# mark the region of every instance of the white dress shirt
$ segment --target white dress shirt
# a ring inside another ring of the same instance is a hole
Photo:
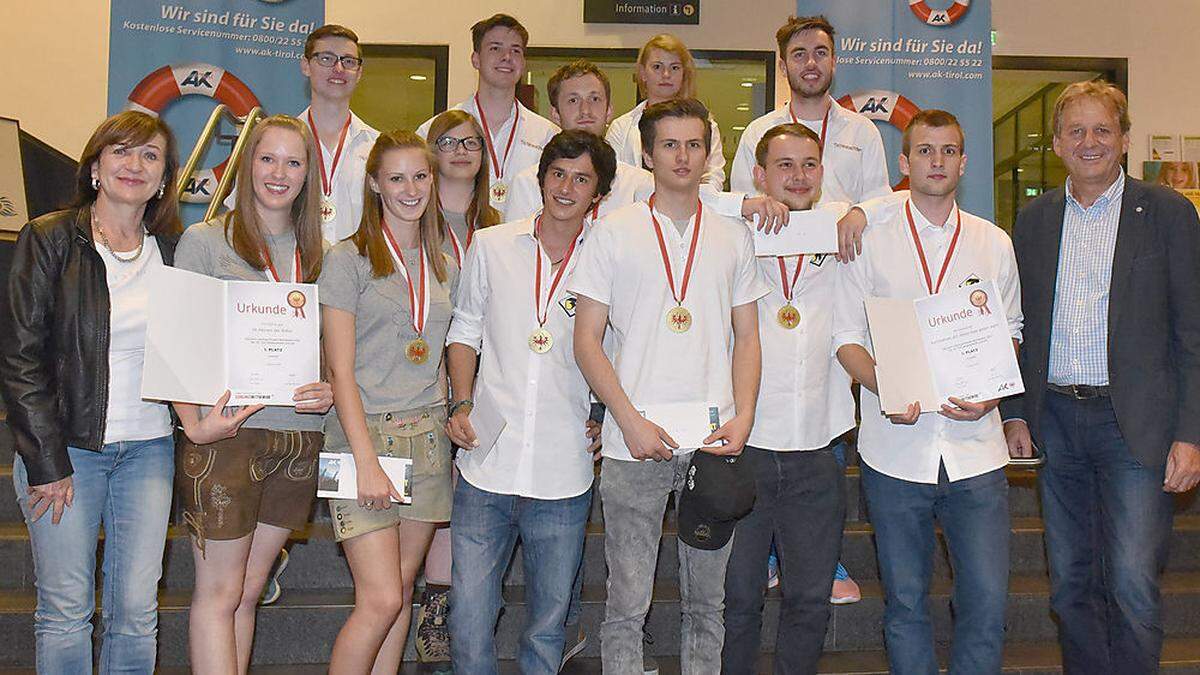
[[[769,283],[771,293],[759,300],[758,318],[762,355],[762,373],[754,425],[747,444],[757,448],[778,451],[821,449],[855,425],[855,406],[848,375],[833,355],[832,340],[835,286],[842,267],[831,255],[804,256],[804,266],[796,283],[791,305],[798,310],[800,321],[796,328],[786,329],[777,319],[779,310],[787,304],[777,256],[756,258],[763,276]],[[784,258],[788,284],[792,280],[800,256]]]
[[[363,187],[367,158],[380,133],[352,112],[341,156],[333,173],[333,164],[337,147],[329,148],[321,141],[321,153],[326,177],[332,173],[332,192],[331,197],[335,210],[335,218],[330,222],[321,224],[323,239],[332,246],[355,233],[359,226],[362,214]],[[235,208],[236,185],[223,205],[229,209]],[[297,119],[307,124],[309,107],[297,114]]]
[[[467,252],[459,281],[447,343],[464,343],[481,354],[474,399],[478,400],[484,390],[495,400],[507,424],[492,450],[481,461],[480,454],[467,449],[459,453],[457,463],[462,478],[483,491],[541,499],[559,499],[577,496],[590,489],[594,473],[593,462],[585,432],[590,410],[589,388],[575,362],[573,347],[575,297],[565,291],[588,238],[586,228],[547,307],[546,328],[554,338],[551,350],[538,355],[528,347],[528,338],[538,326],[534,299],[536,255],[542,254],[534,235],[534,219],[529,218],[479,230]],[[543,257],[542,294],[546,294],[553,278],[549,259]]]
[[[973,477],[1007,465],[1008,452],[997,409],[974,422],[955,421],[933,412],[922,414],[914,425],[895,425],[881,414],[878,396],[861,386],[861,420],[858,445],[863,460],[875,470],[898,479],[927,484],[937,484],[940,464],[944,463],[950,481]],[[872,352],[864,305],[867,297],[918,299],[929,294],[904,210],[905,202],[892,202],[896,207],[881,212],[864,234],[863,253],[839,275],[835,299],[834,348],[857,343]],[[989,221],[961,211],[962,228],[941,288],[947,290],[993,279],[1002,296],[1011,337],[1019,341],[1023,322],[1019,301],[1020,288],[1013,248],[1009,236]],[[913,206],[913,219],[935,284],[948,250],[959,211],[953,210],[945,224],[933,225]]]
[[[830,109],[821,163],[825,167],[822,193],[825,198],[856,203],[887,194],[891,191],[885,154],[880,132],[872,121],[859,113],[847,109],[830,99]],[[758,143],[768,130],[778,125],[793,122],[789,103],[752,121],[742,133],[731,173],[731,190],[749,193],[755,192],[752,168],[756,165],[755,150]],[[816,120],[797,120],[820,135],[823,119]]]
[[[609,194],[601,201],[598,213],[600,218],[618,209],[638,201],[647,201],[654,191],[654,179],[652,173],[640,167],[618,160],[615,176]],[[542,194],[537,178],[538,164],[536,163],[514,177],[502,215],[505,222],[530,217],[541,211],[543,205]],[[705,206],[722,215],[737,219],[741,218],[742,204],[746,194],[720,191],[709,183],[702,183],[700,190],[700,197]]]
[[[491,184],[503,183],[510,188],[514,178],[528,167],[538,165],[544,146],[560,129],[549,120],[531,111],[517,100],[516,104],[518,115],[510,113],[504,122],[497,125],[495,120],[489,120],[488,129],[491,133],[491,147],[501,166],[492,161],[487,145],[480,151],[488,154],[489,176]],[[464,110],[480,121],[480,128],[484,127],[474,95],[451,109]],[[511,197],[511,190],[504,201],[496,200],[494,191],[490,196],[490,204],[503,214],[506,200]],[[426,138],[433,118],[429,118],[418,128],[417,133],[421,138]],[[517,125],[511,148],[505,152],[514,124]],[[436,139],[430,139],[431,146]]]
[[[609,126],[605,137],[615,150],[618,160],[639,167],[643,166],[643,154],[639,123],[647,103],[643,101],[628,112],[615,119]],[[713,185],[717,190],[723,190],[726,175],[725,170],[726,161],[724,157],[720,130],[716,121],[710,117],[710,124],[712,133],[710,150],[703,179],[704,183]],[[740,192],[754,192],[751,190],[740,190]]]
[[[675,333],[667,327],[666,313],[676,305],[666,275],[648,204],[640,201],[602,218],[594,225],[568,289],[609,306],[609,329],[613,337],[613,365],[621,386],[635,406],[702,401],[728,410],[733,408],[732,355],[734,338],[731,316],[732,308],[756,301],[770,290],[755,261],[751,233],[744,223],[704,209],[692,274],[683,306],[691,312],[693,323],[688,332]],[[655,209],[679,289],[696,219],[693,215],[682,234],[669,218]],[[603,456],[617,460],[633,461],[619,427],[608,413],[603,429]],[[695,448],[680,448],[677,453],[691,452]]]

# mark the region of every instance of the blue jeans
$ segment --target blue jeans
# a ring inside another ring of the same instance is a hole
[[[95,611],[95,571],[99,528],[103,524],[105,535],[102,602],[103,642],[99,667],[100,673],[151,673],[155,665],[157,640],[157,588],[161,575],[172,493],[174,462],[172,436],[140,441],[124,441],[105,445],[101,453],[68,447],[73,472],[74,501],[57,525],[53,524],[51,511],[31,522],[26,468],[18,456],[14,462],[14,486],[30,535],[36,577],[37,605],[34,620],[38,674],[74,674],[92,672],[92,617]]]
[[[1008,584],[1010,524],[1007,481],[1003,469],[951,482],[942,467],[937,485],[904,481],[877,472],[863,462],[862,477],[875,536],[881,579],[885,592],[884,632],[891,673],[901,675],[938,673],[932,626],[928,605],[928,590],[932,576],[935,541],[935,519],[941,524],[949,550],[954,582],[952,598],[954,621],[949,671],[952,675],[997,673],[1001,672]]]
[[[1039,477],[1052,589],[1050,606],[1058,618],[1065,673],[1157,673],[1163,637],[1159,577],[1166,562],[1173,517],[1173,498],[1162,490],[1164,467],[1145,467],[1132,457],[1123,439],[1109,398],[1078,401],[1054,392],[1046,392],[1041,434],[1047,462]]]
[[[503,601],[502,585],[518,536],[522,542],[527,615],[518,655],[520,673],[553,675],[559,670],[564,640],[564,623],[574,578],[580,562],[592,491],[568,499],[546,500],[499,494],[477,489],[461,476],[455,488],[451,526],[453,556],[450,613],[452,663],[456,672],[483,675],[498,673],[495,627]]]

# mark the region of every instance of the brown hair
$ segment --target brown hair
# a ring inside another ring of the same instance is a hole
[[[435,202],[438,188],[434,160],[424,140],[411,131],[397,130],[380,134],[368,156],[366,164],[366,176],[380,180],[377,176],[385,154],[391,150],[415,149],[423,153],[430,167],[431,185],[430,195],[419,225],[420,245],[436,279],[443,283],[447,277],[445,258],[441,250],[443,239],[443,222]],[[382,196],[371,188],[370,181],[364,178],[363,212],[358,230],[350,238],[356,245],[360,255],[369,258],[373,277],[380,278],[390,276],[396,269],[384,233]]]
[[[783,26],[776,31],[776,37],[780,58],[786,58],[787,44],[799,33],[810,30],[819,30],[825,33],[836,50],[836,45],[834,41],[835,31],[832,25],[824,15],[817,15],[813,16],[790,16]]]
[[[647,106],[639,122],[638,126],[642,143],[642,151],[647,154],[651,154],[656,140],[657,133],[656,124],[659,120],[670,117],[681,118],[695,118],[704,121],[704,139],[707,152],[711,152],[712,130],[708,109],[702,102],[693,98],[679,98]]]
[[[500,213],[489,204],[490,187],[489,158],[487,152],[481,151],[481,164],[475,178],[473,197],[465,214],[467,222],[477,229],[499,224],[501,217]],[[438,115],[431,121],[425,141],[432,152],[435,147],[437,139],[455,127],[465,124],[470,125],[478,136],[483,137],[484,133],[475,117],[463,110],[451,109]],[[436,209],[441,219],[440,209]]]
[[[957,118],[950,112],[937,109],[927,109],[917,112],[902,133],[902,154],[908,156],[910,151],[912,130],[919,125],[935,128],[948,127],[953,127],[957,129],[960,139],[960,150],[964,150],[965,140],[965,133]]]
[[[546,86],[549,104],[558,110],[557,99],[561,85],[564,81],[587,75],[594,75],[601,83],[604,89],[606,98],[611,105],[611,86],[607,75],[594,63],[585,59],[581,59],[557,68],[549,79]]]
[[[79,161],[76,184],[76,198],[72,206],[79,208],[92,207],[99,193],[92,185],[91,169],[105,149],[111,146],[120,145],[134,147],[146,144],[157,135],[162,135],[166,141],[163,150],[164,166],[162,178],[163,191],[161,198],[156,191],[146,203],[142,222],[150,235],[178,235],[182,230],[178,206],[179,197],[176,183],[178,175],[178,151],[176,139],[169,126],[159,117],[138,111],[124,111],[107,118],[94,131],[86,144]]]
[[[694,60],[685,44],[676,36],[669,34],[660,34],[653,37],[643,45],[638,55],[637,62],[638,66],[645,66],[649,58],[651,49],[658,49],[675,55],[680,59],[684,73],[679,92],[676,98],[694,98],[696,94],[696,68]],[[638,76],[638,70],[636,68],[633,74],[634,81],[637,86],[639,97],[646,97],[646,89],[644,84]]]
[[[471,28],[473,51],[478,54],[482,46],[483,39],[487,32],[496,27],[502,27],[511,29],[517,33],[521,39],[523,48],[528,45],[529,37],[528,30],[513,16],[502,13],[498,13],[488,18],[478,21]]]
[[[300,136],[306,149],[306,168],[304,184],[292,204],[291,221],[301,259],[302,280],[307,283],[315,282],[321,270],[323,251],[319,214],[320,194],[319,158],[316,152],[315,141],[307,125],[295,118],[285,115],[274,115],[259,122],[249,134],[245,150],[238,161],[237,174],[242,187],[236,192],[233,210],[224,215],[224,229],[226,241],[245,262],[257,270],[264,270],[267,266],[265,239],[255,201],[255,191],[253,187],[253,168],[260,142],[268,129],[276,128],[288,130]]]
[[[790,136],[811,140],[815,143],[818,149],[818,157],[822,157],[822,143],[818,134],[803,124],[795,123],[783,123],[770,128],[761,138],[757,144],[755,150],[756,163],[761,167],[765,168],[771,140],[779,137]]]
[[[1061,130],[1061,121],[1063,112],[1068,105],[1080,99],[1087,97],[1098,99],[1117,116],[1122,134],[1126,134],[1130,131],[1131,125],[1126,95],[1115,85],[1101,80],[1089,80],[1070,84],[1061,92],[1055,104],[1052,118],[1054,135],[1058,136]]]
[[[305,58],[311,58],[314,53],[315,45],[316,41],[325,38],[343,38],[355,43],[357,55],[361,57],[361,49],[359,46],[359,38],[355,32],[344,26],[336,24],[326,24],[316,29],[307,36],[304,47],[304,54]]]

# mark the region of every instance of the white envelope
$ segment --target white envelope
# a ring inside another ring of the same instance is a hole
[[[357,477],[353,453],[332,453],[320,452],[318,463],[317,498],[357,499]],[[412,459],[406,458],[379,456],[379,463],[403,500],[390,499],[393,503],[411,504]]]
[[[692,401],[682,403],[648,404],[635,406],[635,409],[647,419],[660,426],[678,445],[676,452],[683,452],[706,446],[703,441],[725,422],[732,418],[734,411],[732,404],[723,408],[700,401]]]
[[[506,420],[501,415],[498,404],[488,389],[478,386],[474,404],[468,416],[478,442],[476,447],[467,449],[476,461],[482,462],[490,453],[507,424]]]
[[[752,232],[756,256],[789,256],[805,254],[835,253],[838,251],[837,222],[846,212],[845,204],[833,203],[827,206],[822,206],[806,211],[790,211],[788,225],[776,233],[757,230],[757,213],[753,222],[755,228]]]

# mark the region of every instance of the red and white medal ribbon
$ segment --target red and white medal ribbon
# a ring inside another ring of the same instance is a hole
[[[944,260],[935,284],[932,278],[926,257],[916,228],[911,209],[911,200],[905,202],[905,211],[910,232],[923,273],[925,284],[931,296],[939,292],[958,242],[961,231],[961,210],[956,207],[957,215],[957,223],[945,255]]]
[[[483,109],[479,101],[477,92],[474,99],[484,133],[484,139],[492,164],[494,174],[497,180],[502,179],[509,154],[515,138],[515,134],[519,123],[519,106],[514,100],[513,124],[506,144],[502,162],[497,156],[492,139],[492,134]]]
[[[827,126],[832,106],[837,104],[831,101],[824,115],[819,136],[819,146],[823,151],[826,137]],[[802,122],[796,117],[789,100],[788,111],[793,123],[802,124]]]
[[[548,289],[544,302],[542,293],[543,281],[543,258],[549,259],[541,245],[540,236],[540,229],[541,217],[539,216],[535,223],[536,255],[535,270],[535,315],[539,327],[543,327],[548,319],[549,306],[552,302],[557,288],[569,264],[580,238],[580,233],[576,234],[562,259],[558,270],[553,277]]]
[[[385,222],[383,228],[389,250],[397,264],[397,270],[404,278],[408,287],[411,315],[411,324],[418,337],[422,337],[429,308],[429,292],[426,280],[426,257],[422,247],[418,245],[419,259],[419,288],[414,288],[414,284],[405,264],[399,247],[392,236]]]
[[[268,249],[264,246],[261,253],[266,263],[267,268],[266,272],[269,278],[276,283],[283,283],[282,278],[275,267]],[[294,282],[299,283],[303,281],[302,276],[301,255],[297,244],[294,254],[294,259],[293,276]]]
[[[789,282],[784,256],[777,256],[777,258],[780,274],[783,294],[787,304],[792,304],[796,284],[801,275],[806,257],[801,255],[794,272]]]
[[[467,223],[466,245],[464,246],[456,234],[448,219],[445,218],[445,210],[443,209],[439,198],[438,203],[438,207],[442,214],[445,222],[447,233],[453,249],[458,266],[461,270],[466,249],[470,247],[476,227],[473,223]]]
[[[668,252],[660,224],[654,214],[654,207],[655,195],[651,194],[648,204],[668,282],[672,295],[678,306],[682,306],[686,296],[698,243],[701,224],[703,204],[699,201],[693,231],[684,272],[679,290],[677,292],[672,268],[671,257]]]
[[[307,114],[307,120],[313,135],[319,162],[322,192],[327,199],[332,197],[332,183],[343,149],[351,119],[348,115],[340,133],[338,144],[328,174],[326,173],[322,146],[310,109]]]

